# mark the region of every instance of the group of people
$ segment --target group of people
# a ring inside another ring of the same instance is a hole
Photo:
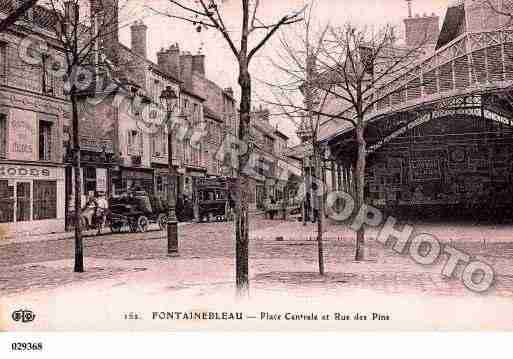
[[[89,195],[87,199],[86,203],[82,211],[82,216],[86,221],[86,225],[90,228],[97,227],[100,233],[102,227],[105,226],[106,218],[108,211],[109,207],[109,203],[106,197],[105,192],[99,191]]]

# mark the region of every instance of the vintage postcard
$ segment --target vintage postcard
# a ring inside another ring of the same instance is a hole
[[[513,0],[69,0],[0,0],[0,332],[190,331],[482,331],[513,330]],[[41,351],[36,343],[17,343],[11,351]]]

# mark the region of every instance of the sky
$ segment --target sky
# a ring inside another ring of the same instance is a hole
[[[237,81],[238,66],[234,56],[225,42],[214,30],[197,32],[192,24],[154,14],[148,7],[178,13],[167,0],[139,0],[131,2],[121,15],[121,25],[120,38],[123,43],[130,47],[130,23],[141,18],[148,27],[148,57],[156,63],[156,53],[163,47],[167,47],[176,42],[180,45],[180,49],[195,54],[199,52],[205,54],[206,76],[223,87],[232,87],[237,95],[239,91]],[[398,30],[403,30],[402,21],[408,14],[407,0],[316,0],[315,19],[319,24],[329,23],[333,25],[342,25],[348,22],[361,26],[373,26],[377,27],[387,24],[396,25]],[[269,60],[276,52],[279,45],[278,37],[273,37],[254,59],[250,68],[254,88],[253,105],[259,106],[259,99],[272,99],[269,89],[257,80],[271,81],[275,75],[269,64]],[[266,23],[271,22],[284,14],[303,8],[310,1],[302,0],[261,0],[259,18]],[[235,39],[239,33],[241,13],[240,0],[224,0],[223,16]],[[442,20],[448,4],[452,0],[412,0],[413,13],[426,14],[436,13]],[[297,141],[294,124],[282,116],[273,116],[270,121],[291,138],[291,144]]]

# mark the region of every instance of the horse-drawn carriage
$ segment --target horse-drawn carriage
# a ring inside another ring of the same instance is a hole
[[[233,180],[231,183],[229,178],[226,178],[215,177],[217,178],[204,178],[198,179],[196,186],[197,206],[198,218],[200,222],[223,221],[230,220],[231,214],[234,204],[230,192],[230,186],[233,186]]]
[[[83,230],[96,230],[99,235],[104,227],[110,227],[112,233],[119,233],[124,230],[128,232],[147,232],[151,223],[157,223],[160,229],[164,229],[166,225],[167,221],[168,206],[156,196],[148,195],[144,192],[135,192],[133,193],[126,193],[119,197],[111,198],[110,202],[109,209],[105,210],[89,204],[81,211],[80,221]],[[74,211],[70,211],[68,218],[72,226],[74,222]],[[92,201],[88,203],[96,203]]]
[[[166,225],[168,209],[166,204],[157,197],[148,195],[144,192],[136,192],[133,194],[127,194],[111,200],[111,205],[108,220],[112,233],[118,233],[125,229],[131,232],[146,232],[151,223],[157,223],[160,229],[164,229]]]

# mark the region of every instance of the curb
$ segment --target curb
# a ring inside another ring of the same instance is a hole
[[[30,236],[7,236],[0,240],[0,247],[6,245],[21,243],[39,242],[46,241],[58,241],[65,240],[74,239],[74,231],[68,232],[59,232],[55,233],[39,234]],[[97,236],[92,233],[96,233],[95,229],[89,231],[83,232],[84,239],[106,236],[113,234],[108,230],[104,231],[101,236]],[[195,222],[183,222],[178,224],[180,228],[181,227],[189,225]],[[151,230],[147,232],[157,232],[157,230]],[[119,233],[122,234],[131,234],[131,232],[127,232],[125,233]]]

